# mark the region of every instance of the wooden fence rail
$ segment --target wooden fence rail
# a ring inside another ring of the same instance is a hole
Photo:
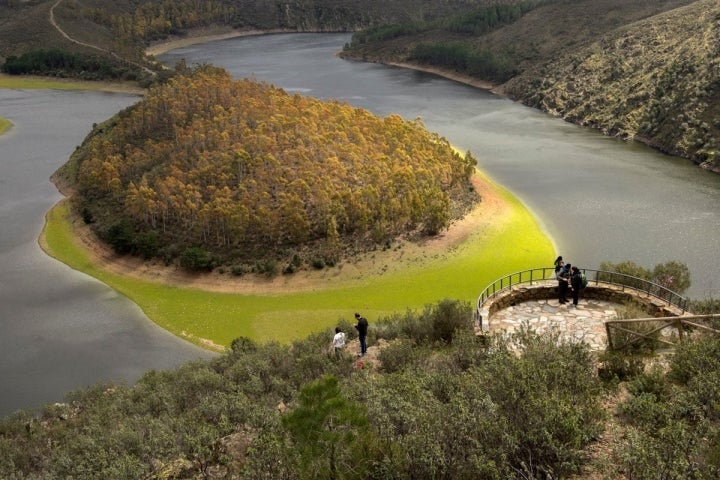
[[[720,313],[711,315],[694,315],[656,318],[657,317],[648,318],[608,320],[605,324],[609,348],[617,350],[640,344],[651,346],[659,344],[675,347],[686,339],[696,336],[701,332],[720,335]]]

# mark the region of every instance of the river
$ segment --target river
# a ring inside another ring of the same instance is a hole
[[[638,143],[604,136],[598,132],[577,126],[496,95],[433,75],[406,69],[342,60],[335,55],[351,37],[346,34],[282,34],[235,38],[177,49],[158,57],[170,66],[184,58],[188,65],[209,63],[225,68],[234,75],[267,82],[286,90],[320,98],[336,98],[383,116],[394,112],[408,119],[421,118],[428,129],[438,132],[463,151],[470,150],[478,160],[478,166],[522,200],[533,212],[556,243],[559,254],[580,267],[597,268],[602,261],[620,262],[628,259],[649,268],[674,259],[690,266],[692,285],[687,295],[696,298],[720,295],[720,284],[716,278],[720,270],[720,175],[701,170],[687,160],[665,155]]]
[[[62,198],[49,179],[52,173],[66,161],[92,127],[93,122],[100,122],[139,99],[135,96],[104,93],[0,89],[0,116],[10,119],[15,126],[0,137],[0,322],[0,416],[20,409],[63,400],[65,393],[103,381],[133,383],[147,370],[172,368],[190,359],[211,357],[211,353],[174,336],[152,323],[135,304],[105,285],[50,258],[39,247],[38,238],[44,223],[45,212]]]
[[[226,68],[235,76],[259,79],[297,93],[323,98],[338,98],[383,116],[395,112],[406,118],[421,118],[426,126],[477,157],[479,167],[518,196],[535,213],[568,261],[592,269],[603,261],[631,260],[649,267],[672,259],[687,263],[692,271],[691,297],[720,296],[720,287],[714,277],[720,268],[720,176],[700,170],[689,161],[662,155],[642,145],[605,137],[487,92],[421,72],[343,60],[334,55],[350,37],[344,34],[294,34],[236,38],[178,49],[159,57],[166,62],[210,63]],[[63,399],[65,392],[101,381],[134,382],[145,370],[171,368],[189,359],[213,356],[154,326],[135,305],[100,282],[79,273],[46,256],[36,244],[46,211],[61,197],[48,179],[96,123],[138,100],[131,95],[84,92],[0,90],[0,116],[10,119],[16,125],[0,139],[0,339],[0,414]]]

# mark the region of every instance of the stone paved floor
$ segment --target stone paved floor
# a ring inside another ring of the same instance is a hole
[[[592,350],[601,350],[605,348],[607,340],[604,321],[609,319],[616,318],[616,309],[621,306],[606,301],[590,299],[586,300],[582,299],[577,307],[573,307],[571,303],[560,305],[557,300],[541,300],[524,302],[497,312],[489,319],[489,325],[490,333],[505,331],[509,333],[515,331],[522,323],[527,323],[534,330],[539,333],[545,332],[552,328],[556,329],[563,338],[570,340],[583,341],[589,344]]]

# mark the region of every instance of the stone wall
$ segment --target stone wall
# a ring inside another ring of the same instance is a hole
[[[627,287],[599,282],[594,282],[581,291],[580,298],[602,300],[619,305],[632,304],[636,305],[648,314],[648,317],[664,317],[682,315],[683,311],[667,302],[637,290]],[[557,281],[517,285],[506,289],[489,299],[478,308],[477,317],[481,330],[487,331],[491,317],[496,312],[514,305],[533,300],[557,299]]]

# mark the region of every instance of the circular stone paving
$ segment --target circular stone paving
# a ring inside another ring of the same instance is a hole
[[[580,341],[588,343],[592,350],[604,350],[607,344],[607,337],[604,322],[618,317],[615,310],[621,306],[603,300],[589,299],[581,299],[579,304],[576,308],[570,303],[561,306],[556,299],[552,300],[532,300],[520,303],[495,312],[489,319],[489,333],[495,333],[506,332],[511,333],[519,329],[520,325],[527,325],[537,333],[556,331],[564,339],[570,341]]]

